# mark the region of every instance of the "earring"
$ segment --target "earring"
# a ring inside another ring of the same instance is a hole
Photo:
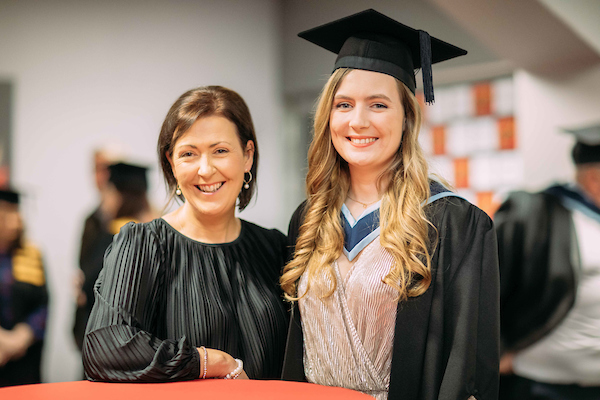
[[[249,178],[247,182],[244,178],[244,187],[246,190],[250,188],[249,184],[252,180],[252,175],[250,171],[247,171],[248,175],[249,173]]]
[[[182,192],[179,185],[177,185],[177,188],[175,192],[176,195],[179,196],[183,193]]]

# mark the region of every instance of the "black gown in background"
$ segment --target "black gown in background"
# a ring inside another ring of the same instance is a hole
[[[104,267],[95,286],[96,300],[88,323],[83,349],[84,372],[90,380],[124,382],[153,382],[196,379],[201,374],[198,347],[203,346],[224,351],[244,361],[244,369],[250,378],[274,379],[280,377],[286,338],[288,315],[277,283],[286,258],[286,237],[278,230],[268,230],[243,220],[239,237],[232,242],[223,244],[207,244],[195,241],[183,235],[161,218],[145,224],[128,223],[114,239],[105,256]]]
[[[74,320],[73,331],[76,344],[79,350],[82,350],[84,336],[87,323],[90,314],[94,303],[94,295],[93,288],[96,280],[103,266],[103,259],[105,251],[112,241],[114,234],[108,230],[108,222],[104,216],[100,207],[85,220],[81,242],[79,266],[84,276],[84,281],[81,288],[86,297],[86,303],[77,307]]]

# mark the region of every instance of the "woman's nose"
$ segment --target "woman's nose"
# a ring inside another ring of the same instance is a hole
[[[359,130],[367,128],[371,125],[369,120],[367,111],[357,106],[352,112],[351,118],[349,124],[350,128],[355,130]]]
[[[214,167],[211,158],[207,156],[200,157],[200,161],[198,169],[198,175],[201,176],[210,176],[214,171]]]

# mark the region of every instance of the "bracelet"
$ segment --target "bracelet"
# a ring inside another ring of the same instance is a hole
[[[242,360],[238,359],[235,359],[237,365],[235,369],[226,375],[224,379],[236,379],[243,371],[243,364]]]
[[[204,357],[204,365],[202,379],[206,379],[207,369],[207,351],[205,347],[203,346],[201,346],[201,349],[203,349]]]

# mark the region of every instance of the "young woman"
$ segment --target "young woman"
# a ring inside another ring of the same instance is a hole
[[[293,259],[285,268],[281,283],[289,299],[297,303],[291,320],[283,378],[358,389],[379,399],[496,399],[498,387],[499,279],[495,236],[491,220],[485,213],[429,178],[427,165],[417,140],[421,119],[420,109],[414,95],[414,67],[430,68],[426,50],[431,45],[434,61],[464,54],[462,50],[398,23],[371,9],[299,35],[339,54],[334,72],[322,92],[315,115],[314,136],[309,152],[309,170],[306,178],[308,199],[291,218],[289,237],[295,248]],[[426,100],[432,100],[431,82],[425,82]]]
[[[280,377],[288,318],[277,283],[286,255],[286,237],[278,230],[268,230],[235,217],[235,206],[242,211],[251,199],[256,179],[258,152],[252,120],[246,104],[237,93],[219,86],[210,86],[187,91],[173,104],[163,124],[158,143],[158,153],[166,181],[173,194],[185,200],[182,206],[171,213],[147,223],[125,225],[114,239],[105,256],[104,267],[95,286],[96,299],[87,328],[83,351],[84,368],[89,380],[125,382],[151,382],[208,378],[275,378]]]

